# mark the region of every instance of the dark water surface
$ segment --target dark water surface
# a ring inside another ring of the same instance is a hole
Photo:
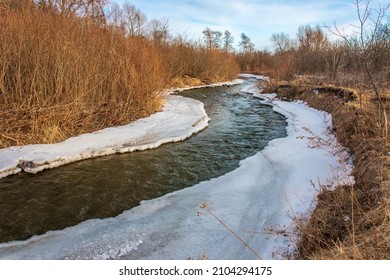
[[[74,163],[33,175],[29,174],[21,174],[0,179],[0,242],[24,239],[43,233],[49,230],[61,229],[91,218],[103,218],[115,216],[139,204],[141,200],[151,199],[222,175],[237,168],[239,161],[250,156],[263,149],[270,140],[286,136],[286,122],[284,117],[272,111],[271,107],[263,105],[252,97],[238,92],[241,88],[256,81],[250,79],[241,85],[184,91],[181,95],[199,100],[205,104],[205,109],[211,120],[208,128],[183,142],[163,145],[156,149],[102,157]]]

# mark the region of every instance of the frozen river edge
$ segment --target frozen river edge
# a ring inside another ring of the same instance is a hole
[[[176,91],[181,91],[196,88],[238,84],[243,82],[243,80],[238,79],[233,81],[220,83],[204,86],[176,89],[167,92],[167,99],[162,111],[147,117],[123,126],[107,128],[96,132],[84,134],[70,138],[62,142],[53,144],[38,144],[5,148],[0,150],[0,178],[21,172],[34,173],[47,169],[53,168],[81,160],[118,153],[124,153],[156,148],[165,143],[182,141],[207,127],[209,120],[202,103],[196,100],[169,94]]]
[[[283,259],[287,251],[294,247],[289,234],[293,229],[293,219],[308,214],[315,205],[315,197],[319,189],[318,182],[329,187],[345,182],[350,183],[353,179],[350,175],[352,167],[348,159],[348,155],[338,143],[330,131],[332,126],[330,114],[313,109],[301,102],[285,102],[276,100],[274,95],[259,94],[258,87],[241,89],[242,91],[260,98],[278,112],[286,116],[288,121],[287,137],[273,140],[266,148],[253,156],[241,161],[237,169],[227,174],[182,190],[171,193],[159,198],[142,202],[141,205],[112,218],[88,220],[75,226],[33,237],[25,241],[16,241],[0,244],[0,259],[184,259],[188,258],[231,259],[253,259],[257,257],[223,227],[218,221],[200,207],[205,204],[255,251],[264,259]]]

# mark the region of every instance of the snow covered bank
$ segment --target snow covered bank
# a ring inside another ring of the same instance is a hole
[[[115,218],[89,220],[64,230],[54,231],[27,240],[0,244],[0,259],[186,259],[190,257],[196,259],[202,256],[212,259],[256,259],[255,255],[239,241],[211,215],[200,206],[204,203],[239,236],[253,248],[264,259],[283,258],[282,253],[291,246],[288,234],[291,230],[292,218],[308,212],[314,205],[314,198],[318,190],[318,182],[329,186],[344,180],[352,180],[349,176],[351,167],[345,159],[346,155],[330,133],[331,119],[328,114],[318,111],[298,102],[291,103],[274,100],[272,95],[259,95],[255,87],[244,89],[262,98],[278,112],[288,117],[287,137],[271,141],[266,148],[255,155],[242,161],[237,169],[225,175],[167,195],[153,200],[143,201],[141,205],[125,212]]]
[[[155,148],[165,143],[181,141],[187,138],[205,128],[208,124],[209,120],[201,102],[191,99],[178,96],[168,96],[167,101],[162,111],[124,126],[107,128],[97,132],[85,134],[68,139],[64,142],[53,144],[31,145],[0,149],[0,178],[23,171],[31,173],[34,173],[84,159],[116,153],[122,153]]]
[[[123,153],[155,148],[165,143],[182,141],[194,134],[207,127],[209,119],[205,111],[201,102],[178,96],[170,96],[170,93],[199,88],[236,85],[245,82],[241,79],[222,82],[208,85],[171,89],[164,92],[168,97],[165,105],[162,111],[151,116],[123,126],[104,129],[93,133],[84,134],[79,136],[70,138],[60,143],[52,144],[29,145],[18,147],[12,147],[4,149],[0,149],[0,178],[1,178],[24,171],[30,173],[36,173],[43,170],[56,167],[80,160],[117,153]]]
[[[174,88],[169,90],[169,92],[180,92],[193,89],[207,88],[223,86],[230,86],[240,84],[244,82],[244,80],[242,79],[234,79],[236,80],[222,82],[206,85],[193,86],[182,88]],[[250,77],[241,76],[244,78],[248,78]],[[240,76],[242,75],[241,73]]]
[[[269,82],[270,81],[269,77],[261,75],[250,74],[242,73],[238,75],[240,76],[239,77],[248,79],[249,78],[254,78],[258,80]]]

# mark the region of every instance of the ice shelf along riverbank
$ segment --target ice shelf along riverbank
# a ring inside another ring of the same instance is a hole
[[[292,249],[291,236],[287,234],[293,230],[293,218],[309,213],[315,203],[315,197],[319,190],[318,182],[329,187],[337,183],[352,182],[351,167],[348,156],[331,133],[331,116],[326,113],[313,109],[301,102],[285,102],[275,99],[273,95],[262,95],[256,87],[248,87],[241,90],[260,98],[252,101],[267,103],[276,111],[288,117],[287,137],[274,140],[263,150],[252,156],[241,161],[238,168],[224,175],[166,195],[152,200],[144,201],[140,205],[112,218],[89,220],[63,230],[51,231],[24,241],[16,241],[0,244],[0,259],[185,259],[189,258],[230,259],[254,259],[258,257],[242,243],[208,212],[202,206],[206,206],[222,221],[264,259],[282,259],[287,251]],[[195,123],[200,119],[207,123],[207,117],[197,115],[190,123]],[[170,126],[157,125],[162,133],[169,133]],[[184,99],[172,97],[178,102]]]
[[[123,153],[155,148],[165,143],[182,141],[194,134],[207,127],[209,120],[201,102],[191,99],[179,96],[169,95],[172,91],[180,91],[184,89],[175,89],[167,92],[168,97],[162,111],[124,126],[108,128],[92,133],[85,134],[70,138],[60,143],[50,144],[41,144],[21,146],[0,149],[0,178],[21,172],[36,173],[43,170],[56,167],[80,160],[117,153]],[[244,81],[238,79],[233,81],[209,85],[212,86],[217,86],[238,84]],[[199,86],[185,89],[197,88],[209,86]]]

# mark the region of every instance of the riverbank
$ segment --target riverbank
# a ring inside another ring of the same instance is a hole
[[[73,162],[90,158],[117,153],[123,153],[155,148],[165,143],[182,141],[187,138],[203,129],[207,126],[209,119],[203,107],[203,103],[190,99],[171,95],[171,93],[195,88],[212,87],[242,83],[244,80],[236,79],[236,80],[217,83],[209,85],[205,85],[182,88],[176,88],[168,90],[164,93],[167,99],[162,111],[154,114],[149,117],[138,120],[123,126],[108,128],[99,131],[70,138],[62,142],[54,144],[41,144],[21,146],[0,149],[0,178],[21,172],[36,173],[43,170],[53,168]]]
[[[286,250],[294,250],[294,245],[289,234],[292,230],[294,218],[308,212],[314,205],[314,195],[318,192],[316,182],[325,182],[330,185],[335,184],[331,171],[340,170],[340,180],[350,180],[348,169],[341,169],[339,156],[344,153],[333,154],[334,148],[341,149],[329,129],[331,124],[329,115],[311,108],[301,102],[286,102],[274,100],[268,95],[261,95],[267,104],[288,118],[287,137],[274,140],[263,150],[252,156],[241,161],[239,167],[230,173],[179,191],[172,192],[160,198],[144,201],[140,205],[113,218],[88,220],[75,226],[33,237],[28,240],[5,243],[0,245],[0,258],[7,259],[183,259],[191,258],[228,259],[254,259],[258,257],[240,242],[206,210],[211,211],[224,222],[254,250],[262,259],[279,259],[286,258]],[[334,144],[328,147],[313,145],[313,139],[325,139]],[[255,87],[240,89],[246,93],[259,94],[259,90]],[[262,102],[256,99],[252,102]]]
[[[345,92],[343,88],[333,86],[331,91],[318,92],[317,88],[322,87],[316,84],[299,82],[295,83],[275,85],[265,90],[269,92],[277,92],[279,98],[292,101],[303,100],[310,106],[331,113],[334,126],[334,132],[340,142],[349,150],[354,162],[353,175],[355,179],[354,183],[344,184],[340,182],[336,188],[332,189],[325,188],[319,193],[317,206],[310,217],[297,222],[300,239],[294,258],[305,259],[389,259],[390,255],[389,251],[390,245],[389,236],[390,230],[389,211],[390,158],[389,154],[390,148],[389,139],[383,136],[383,132],[378,125],[378,109],[377,100],[367,93],[354,94],[356,98],[345,100],[345,93],[339,99],[334,93]],[[355,92],[348,88],[348,93]]]

